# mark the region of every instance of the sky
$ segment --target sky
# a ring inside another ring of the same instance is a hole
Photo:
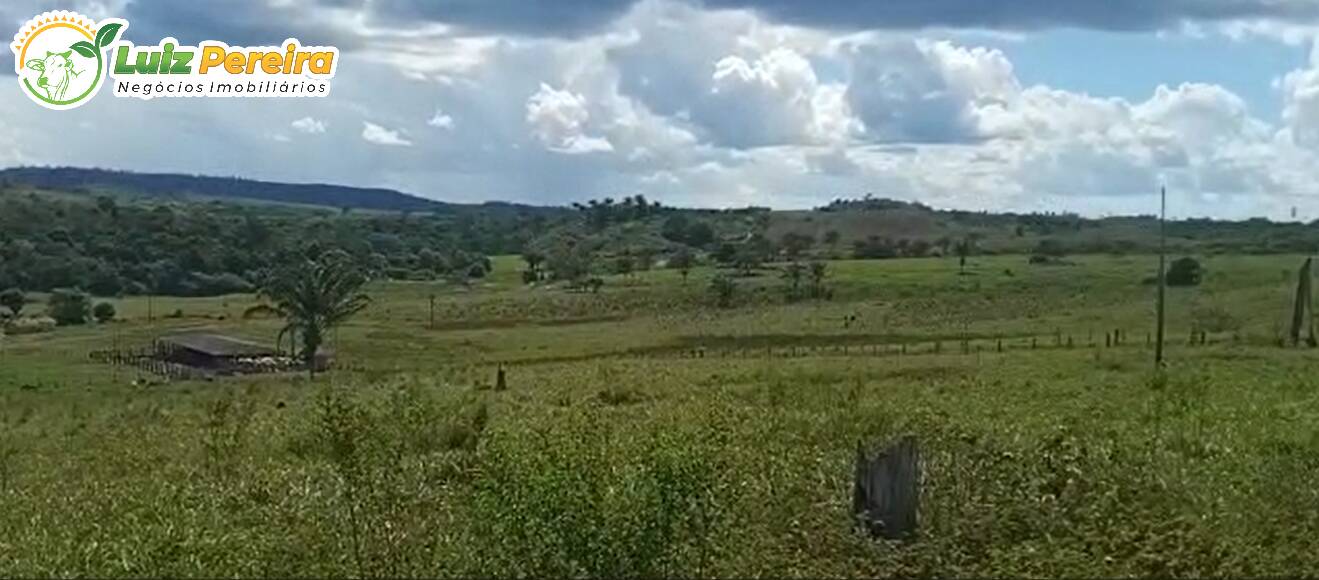
[[[322,99],[130,99],[103,91],[90,103],[72,111],[48,111],[30,102],[16,87],[11,53],[0,54],[0,165],[66,165],[393,188],[430,198],[459,202],[499,200],[552,205],[637,194],[678,206],[806,208],[865,194],[970,210],[1075,212],[1094,216],[1157,212],[1159,187],[1167,185],[1171,215],[1226,218],[1319,218],[1319,0],[474,0],[218,0],[203,2],[128,0],[6,0],[0,4],[0,37],[44,10],[69,9],[94,17],[127,19],[126,40],[149,45],[169,35],[189,44],[216,39],[232,45],[275,45],[292,36],[306,45],[337,45],[342,54],[330,96]]]

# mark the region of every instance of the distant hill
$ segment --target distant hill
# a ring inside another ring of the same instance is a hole
[[[323,184],[300,184],[267,182],[247,179],[176,174],[157,174],[64,167],[21,167],[0,170],[0,182],[51,190],[101,192],[115,192],[137,196],[175,199],[199,197],[372,210],[452,213],[458,206],[381,188],[360,188]]]

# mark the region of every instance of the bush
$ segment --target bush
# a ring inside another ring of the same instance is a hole
[[[1173,262],[1166,275],[1166,281],[1169,286],[1194,286],[1199,285],[1203,277],[1203,269],[1199,262],[1193,258],[1187,257],[1183,257]]]
[[[1065,256],[1067,252],[1063,243],[1055,239],[1041,239],[1037,244],[1032,253],[1032,258],[1038,257],[1053,258],[1060,258]]]
[[[55,320],[46,316],[39,317],[17,318],[7,323],[4,328],[6,334],[11,335],[36,334],[53,331],[57,325]]]
[[[94,307],[92,313],[97,322],[102,323],[106,323],[112,321],[116,315],[116,310],[112,303],[106,302],[100,302]]]
[[[89,296],[80,290],[73,290],[63,289],[54,291],[50,297],[48,305],[49,316],[60,326],[85,324],[91,316],[91,301]]]
[[[1243,325],[1242,321],[1221,305],[1213,304],[1200,304],[1193,307],[1192,312],[1193,328],[1198,331],[1213,333],[1236,332],[1240,330]]]
[[[727,308],[732,306],[737,289],[736,281],[731,276],[722,273],[715,276],[711,281],[709,291],[713,297],[717,306],[721,308]]]
[[[23,292],[17,288],[11,288],[0,293],[0,307],[8,308],[13,314],[16,317],[20,316],[26,302],[26,298]]]
[[[468,516],[471,543],[485,548],[475,570],[463,572],[512,577],[665,577],[698,575],[703,563],[716,554],[725,505],[732,499],[720,477],[723,468],[707,434],[658,430],[641,443],[611,435],[596,418],[587,415],[531,433],[500,432],[483,450],[483,463],[470,496],[462,502]]]

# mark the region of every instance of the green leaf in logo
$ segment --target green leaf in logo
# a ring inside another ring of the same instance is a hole
[[[80,41],[69,47],[82,56],[88,58],[96,58],[97,48],[87,41]]]
[[[103,48],[107,47],[114,42],[119,32],[123,25],[118,23],[113,23],[102,26],[97,33],[96,38],[96,46]]]

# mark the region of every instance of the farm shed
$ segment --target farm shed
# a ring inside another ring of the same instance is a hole
[[[222,371],[233,370],[243,367],[246,361],[258,358],[275,357],[280,354],[273,349],[254,342],[216,334],[204,333],[190,333],[163,337],[157,341],[156,349],[159,357],[167,361],[192,367]]]

